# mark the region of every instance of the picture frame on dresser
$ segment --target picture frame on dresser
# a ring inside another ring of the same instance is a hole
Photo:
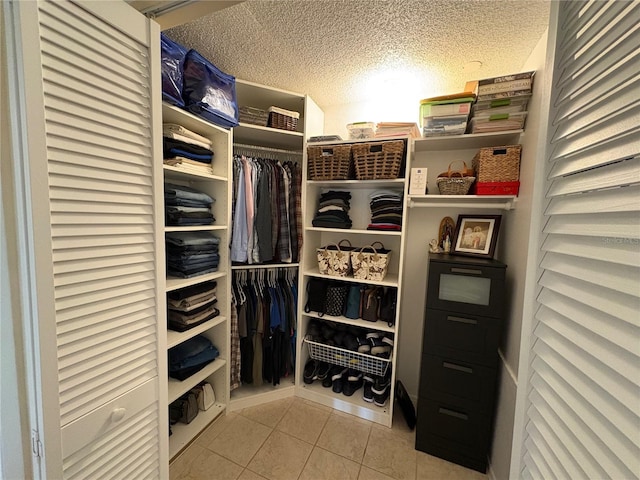
[[[490,215],[462,214],[458,216],[452,248],[452,253],[460,255],[471,256],[485,258],[493,258],[497,242],[502,215]]]

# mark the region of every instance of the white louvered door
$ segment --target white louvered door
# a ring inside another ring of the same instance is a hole
[[[158,261],[163,229],[161,167],[157,167],[160,95],[159,90],[159,27],[122,2],[74,2],[66,1],[21,2],[13,5],[21,43],[22,115],[28,135],[22,138],[28,174],[27,192],[31,205],[32,254],[37,300],[36,327],[37,388],[42,398],[40,439],[43,443],[43,476],[47,478],[92,479],[100,478],[129,479],[158,478],[167,475],[167,432],[166,385],[166,349],[159,328],[165,324],[162,288],[158,279],[164,279],[164,261]]]
[[[631,479],[640,477],[640,70],[640,1],[599,1],[595,2],[559,2],[554,5],[558,21],[547,152],[546,181],[536,311],[531,330],[528,383],[519,387],[527,392],[518,478],[545,479]]]

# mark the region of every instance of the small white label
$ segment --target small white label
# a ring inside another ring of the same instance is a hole
[[[409,195],[425,195],[427,188],[427,168],[412,168],[411,172],[409,190]]]

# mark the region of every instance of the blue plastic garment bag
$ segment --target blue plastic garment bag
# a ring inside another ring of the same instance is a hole
[[[226,128],[238,126],[238,109],[234,77],[221,71],[196,51],[192,49],[187,52],[184,68],[184,74],[183,97],[187,110],[211,122]]]
[[[184,107],[185,103],[182,97],[183,81],[183,69],[184,63],[187,53],[187,49],[181,45],[173,41],[161,32],[161,59],[162,89],[163,101],[179,107]]]

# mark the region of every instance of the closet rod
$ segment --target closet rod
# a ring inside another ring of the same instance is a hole
[[[300,155],[304,154],[300,151],[288,150],[257,146],[253,145],[234,143],[233,146],[235,148],[245,149],[257,151],[262,151],[269,152],[286,154],[295,155]]]

